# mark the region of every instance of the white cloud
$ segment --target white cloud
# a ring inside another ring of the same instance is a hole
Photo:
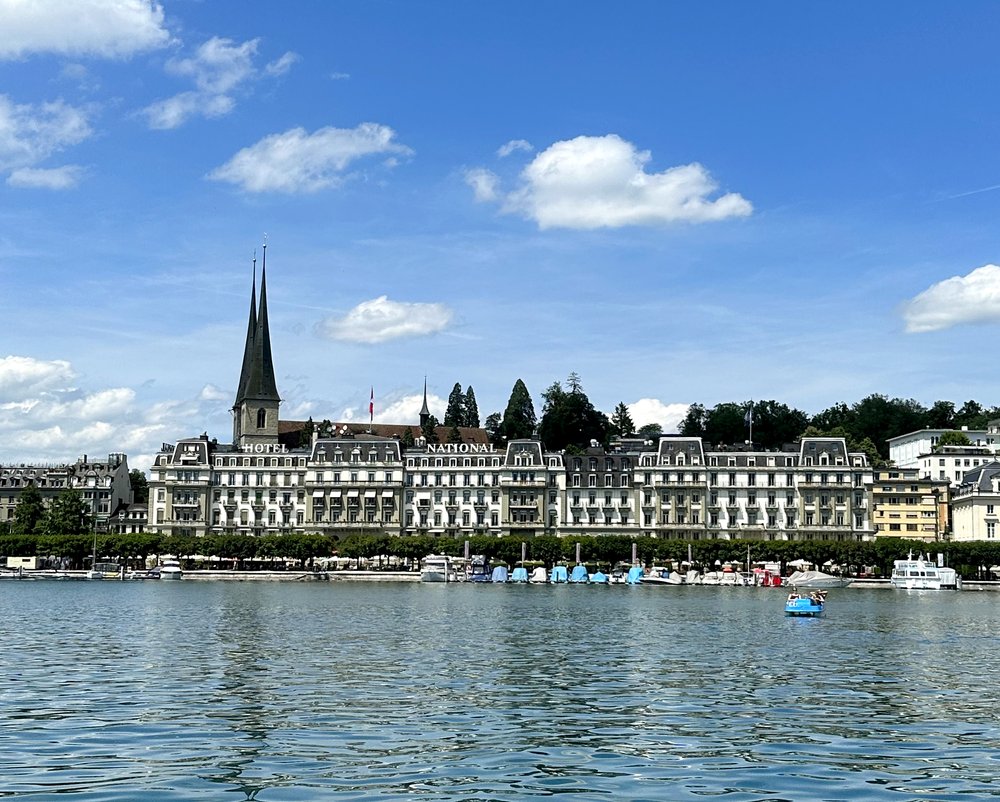
[[[289,51],[284,54],[278,59],[265,65],[265,72],[272,76],[280,76],[286,74],[299,59],[299,57],[296,53]]]
[[[319,323],[317,329],[323,335],[333,339],[364,343],[378,343],[398,338],[427,335],[443,330],[452,320],[452,311],[441,303],[411,303],[391,301],[384,295],[361,303],[341,318],[329,318]]]
[[[530,143],[522,139],[509,140],[496,151],[499,158],[505,158],[516,151],[532,152],[533,147]]]
[[[164,27],[164,13],[160,4],[151,0],[0,0],[0,59],[18,58],[34,53],[54,53],[64,55],[86,55],[114,58],[127,56],[167,45],[171,37]]]
[[[487,202],[495,200],[498,196],[499,177],[488,169],[482,168],[474,168],[466,171],[464,177],[467,184],[474,189],[474,199],[478,202]]]
[[[13,170],[7,180],[7,184],[13,187],[22,188],[34,188],[56,190],[61,190],[73,188],[77,186],[84,171],[80,166],[67,165],[57,168],[42,169],[38,168],[21,168]]]
[[[374,422],[377,423],[418,425],[419,421],[419,415],[423,402],[423,397],[422,393],[391,399],[385,407],[376,392]],[[339,420],[343,422],[369,421],[367,402],[367,398],[363,408],[357,407],[348,407],[344,409]],[[429,392],[427,398],[429,411],[436,417],[441,420],[447,407],[447,401]]]
[[[645,425],[655,423],[661,425],[665,433],[677,432],[679,425],[688,411],[689,405],[682,403],[673,403],[665,404],[658,399],[650,398],[643,398],[626,405],[637,429]]]
[[[63,360],[43,361],[28,357],[10,355],[0,359],[0,402],[21,401],[31,398],[44,391],[66,386],[76,377],[69,362]]]
[[[711,199],[718,187],[704,167],[696,163],[674,167],[658,173],[645,172],[652,155],[615,135],[599,137],[581,136],[571,140],[557,142],[535,156],[520,174],[520,186],[505,197],[504,211],[518,213],[536,222],[540,229],[558,227],[580,229],[613,228],[634,225],[660,225],[678,222],[700,223],[750,215],[753,206],[739,194],[730,193]]]
[[[342,179],[344,170],[354,161],[371,154],[411,154],[411,149],[394,142],[395,132],[389,127],[373,123],[363,123],[354,129],[322,128],[311,134],[300,128],[269,136],[240,151],[226,163],[209,174],[210,179],[234,183],[249,192],[274,191],[288,193],[313,192],[336,185]]]
[[[61,360],[45,361],[19,356],[8,356],[0,359],[0,439],[4,443],[2,461],[57,463],[73,461],[82,454],[103,454],[122,451],[128,454],[130,467],[148,468],[162,441],[191,435],[191,421],[208,419],[227,406],[225,394],[209,384],[193,399],[146,404],[140,401],[135,390],[127,387],[81,390],[74,386],[77,377],[70,363]]]
[[[238,44],[226,38],[214,37],[199,46],[193,57],[167,61],[166,72],[192,80],[196,88],[150,104],[142,111],[152,129],[175,129],[194,116],[213,118],[228,114],[236,105],[234,94],[260,77],[254,63],[260,39],[254,39]],[[267,75],[276,76],[286,73],[298,57],[289,51],[277,60],[266,65],[263,70]]]
[[[954,276],[934,284],[904,304],[902,312],[908,333],[918,333],[941,330],[963,324],[1000,322],[1000,266],[988,264],[971,271],[966,276]]]
[[[15,104],[5,95],[0,95],[0,170],[9,170],[34,166],[51,155],[88,138],[92,133],[84,111],[59,101],[34,105],[29,104],[21,105]]]
[[[348,80],[350,77],[350,73],[340,72],[334,72],[329,75],[331,80]]]

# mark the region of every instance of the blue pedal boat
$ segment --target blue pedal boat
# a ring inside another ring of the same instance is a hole
[[[797,593],[792,593],[788,595],[785,605],[785,614],[791,616],[796,616],[813,617],[821,615],[824,611],[825,601],[825,593],[817,591],[805,596],[800,595]]]

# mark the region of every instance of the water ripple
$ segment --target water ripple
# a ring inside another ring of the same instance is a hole
[[[781,614],[781,595],[764,591],[700,588],[605,588],[223,583],[36,583],[0,584],[0,796],[91,800],[162,799],[352,799],[498,800],[539,798],[661,800],[942,800],[996,797],[1000,728],[989,670],[998,642],[985,624],[995,615],[992,594],[899,595],[888,591],[849,590],[832,597],[825,619],[789,619]]]

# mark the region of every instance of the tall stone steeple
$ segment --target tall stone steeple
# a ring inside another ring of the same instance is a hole
[[[259,309],[256,304],[256,276],[255,263],[247,336],[236,400],[233,408],[234,424],[233,444],[240,447],[258,445],[278,445],[278,411],[280,400],[276,386],[270,340],[267,310],[266,275],[266,243],[263,254]]]
[[[419,414],[420,425],[422,429],[427,423],[430,417],[430,413],[427,400],[427,381],[425,375],[423,398],[423,404]]]

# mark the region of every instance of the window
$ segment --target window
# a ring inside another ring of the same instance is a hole
[[[256,416],[257,420],[257,428],[260,429],[266,428],[266,410],[262,408],[258,408]]]

